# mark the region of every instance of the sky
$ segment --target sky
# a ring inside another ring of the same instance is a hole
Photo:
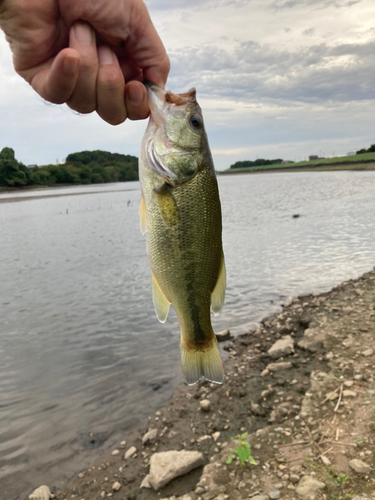
[[[197,90],[197,99],[203,110],[205,125],[217,170],[228,168],[236,161],[260,158],[279,158],[297,161],[314,154],[328,156],[344,155],[375,143],[375,2],[371,0],[146,0],[153,21],[171,59],[171,72],[166,87],[174,92],[183,92],[194,86]],[[62,161],[71,152],[98,149],[138,156],[146,121],[130,122],[114,127],[105,123],[95,114],[79,115],[64,105],[58,106],[46,103],[14,72],[10,51],[4,36],[0,31],[0,147],[13,147],[18,160],[26,164],[47,164]]]

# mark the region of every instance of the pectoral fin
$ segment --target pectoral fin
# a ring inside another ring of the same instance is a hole
[[[157,280],[152,272],[152,291],[154,308],[158,319],[161,323],[165,323],[169,312],[170,303],[163,293]]]
[[[140,228],[141,231],[143,235],[145,234],[147,230],[146,215],[146,208],[144,198],[142,194],[141,198],[139,210]]]
[[[224,256],[222,253],[221,263],[218,278],[214,289],[211,295],[211,304],[212,310],[216,316],[219,314],[222,308],[224,303],[226,283],[226,270],[225,265]]]
[[[161,216],[164,224],[170,228],[177,225],[179,220],[179,214],[177,206],[174,198],[167,184],[163,184],[159,189],[154,189],[154,190],[159,207]]]

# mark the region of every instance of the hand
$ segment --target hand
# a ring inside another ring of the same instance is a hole
[[[70,108],[81,113],[90,113],[96,110],[100,117],[112,125],[122,123],[127,117],[134,120],[147,118],[149,112],[146,90],[141,82],[146,78],[164,88],[170,67],[169,59],[142,0],[0,0],[0,26],[4,31],[12,51],[15,70],[26,80],[41,97],[55,104],[67,103]]]

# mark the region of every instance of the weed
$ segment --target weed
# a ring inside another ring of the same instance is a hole
[[[247,432],[240,435],[231,438],[232,440],[236,440],[238,443],[236,448],[231,449],[231,453],[228,458],[226,462],[228,464],[232,463],[233,458],[237,457],[239,460],[241,468],[242,466],[243,468],[247,460],[250,464],[257,465],[257,463],[254,459],[251,454],[251,448],[249,443],[245,439],[248,434]]]

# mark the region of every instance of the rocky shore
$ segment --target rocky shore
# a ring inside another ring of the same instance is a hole
[[[222,386],[200,382],[195,387],[179,386],[167,404],[150,419],[148,428],[136,430],[114,450],[104,455],[62,488],[51,492],[47,485],[30,494],[29,499],[41,500],[56,499],[99,500],[112,497],[119,500],[248,500],[291,499],[354,500],[375,499],[375,372],[375,272],[371,271],[356,280],[350,280],[325,293],[288,299],[280,312],[267,318],[238,337],[221,344],[230,354],[225,364],[226,380]],[[245,462],[241,467],[241,443],[236,439],[240,434],[242,445],[249,443],[256,465]],[[233,459],[230,464],[226,462],[232,453]]]

